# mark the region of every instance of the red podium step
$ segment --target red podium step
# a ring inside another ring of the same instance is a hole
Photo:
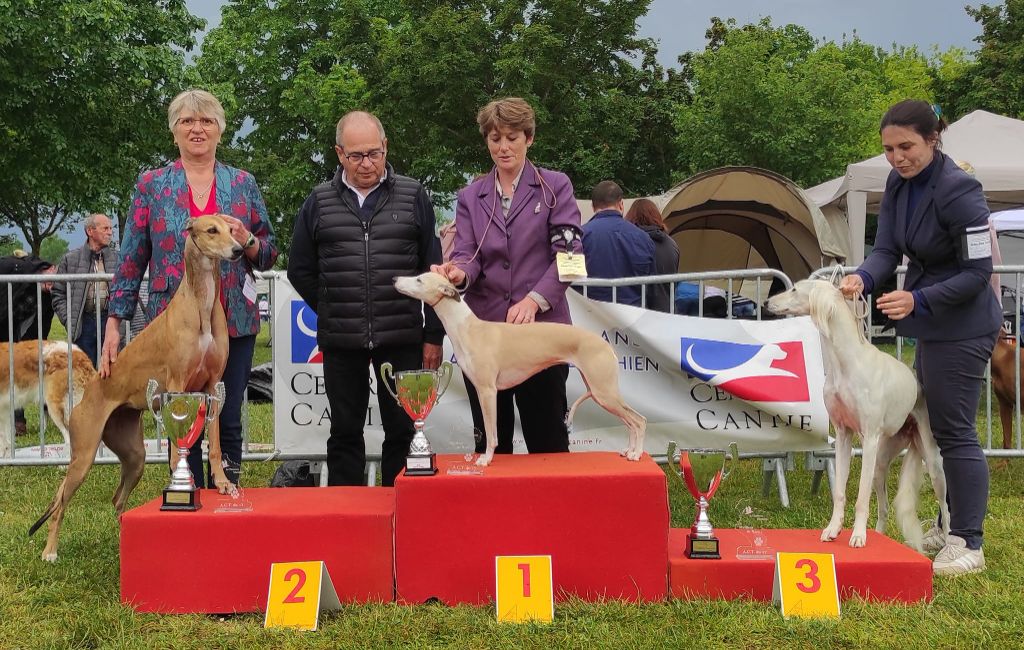
[[[398,600],[405,603],[420,603],[435,598],[447,604],[492,602],[495,596],[495,555],[551,555],[556,600],[572,594],[588,600],[608,598],[652,602],[665,598],[667,587],[668,504],[665,474],[646,454],[640,462],[631,462],[611,451],[558,454],[500,455],[489,468],[476,468],[460,456],[438,455],[439,474],[429,477],[399,477],[396,482],[395,566]]]
[[[737,559],[737,552],[757,553],[757,541],[751,531],[739,529],[715,529],[720,541],[721,560],[692,560],[684,556],[685,539],[689,529],[671,529],[669,536],[669,566],[671,593],[673,597],[684,599],[698,598],[772,600],[774,573],[774,552],[800,552],[831,553],[835,556],[836,574],[841,599],[855,595],[874,601],[897,601],[911,603],[932,598],[932,567],[929,559],[913,550],[872,530],[868,531],[867,546],[853,549],[849,545],[850,529],[844,529],[837,540],[827,543],[819,541],[820,530],[798,530],[764,529],[761,546],[774,549],[770,559]]]
[[[393,548],[394,490],[389,488],[333,487],[325,488],[247,488],[238,501],[209,490],[202,490],[202,509],[196,512],[160,512],[160,498],[125,513],[121,519],[121,600],[138,611],[170,613],[219,613],[265,611],[271,563],[324,560],[341,602],[389,602],[393,600]],[[237,507],[251,504],[251,511],[217,511],[218,506]]]

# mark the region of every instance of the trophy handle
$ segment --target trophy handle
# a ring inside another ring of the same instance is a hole
[[[453,367],[451,363],[447,361],[443,361],[438,371],[436,371],[441,379],[439,379],[439,386],[437,391],[436,400],[439,400],[446,390],[450,382],[453,372]]]
[[[720,481],[728,477],[730,473],[734,470],[738,463],[739,457],[738,447],[736,442],[731,442],[728,448],[728,453],[724,465],[728,468],[723,471]]]
[[[390,377],[391,381],[394,381],[393,367],[390,362],[386,362],[381,365],[380,369],[381,379],[383,384],[389,393],[393,396],[397,403],[398,397],[395,391],[391,387],[388,378]]]
[[[159,384],[156,380],[151,378],[147,383],[146,396],[146,401],[147,407],[154,419],[157,431],[157,438],[162,437],[162,423],[157,410],[153,406],[157,391],[159,390]]]

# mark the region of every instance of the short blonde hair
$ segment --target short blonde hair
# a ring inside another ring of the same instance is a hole
[[[528,102],[518,97],[508,97],[490,102],[477,113],[477,121],[481,135],[485,138],[493,131],[500,128],[504,128],[514,131],[521,131],[528,137],[534,137],[536,125],[534,111]]]
[[[183,111],[188,110],[200,115],[214,118],[222,134],[226,128],[226,121],[223,107],[217,98],[206,90],[192,88],[179,93],[171,102],[168,109],[168,121],[169,129],[173,132],[180,116]]]

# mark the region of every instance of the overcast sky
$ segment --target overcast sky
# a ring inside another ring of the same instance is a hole
[[[652,0],[647,16],[640,20],[640,34],[657,40],[659,44],[659,59],[664,66],[675,66],[678,54],[705,48],[704,34],[712,17],[735,18],[740,25],[759,21],[762,16],[770,16],[775,26],[793,23],[806,27],[815,38],[838,41],[856,32],[863,41],[888,48],[894,43],[902,45],[917,45],[927,53],[934,44],[944,50],[952,46],[962,47],[970,51],[977,49],[973,39],[980,34],[980,27],[964,10],[966,0]],[[219,24],[222,0],[187,0],[190,11],[208,21],[208,29]],[[1002,4],[997,0],[983,0],[989,4]],[[975,0],[970,4],[981,5],[981,0]]]

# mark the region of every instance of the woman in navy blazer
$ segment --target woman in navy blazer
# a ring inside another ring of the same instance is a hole
[[[989,468],[978,439],[975,422],[982,382],[1001,322],[1001,309],[988,285],[992,271],[989,212],[980,184],[940,150],[940,133],[947,126],[936,108],[923,101],[907,100],[891,107],[882,119],[880,133],[885,155],[892,166],[880,207],[875,248],[855,273],[844,278],[840,287],[848,297],[870,292],[891,277],[905,255],[909,260],[904,289],[883,294],[876,300],[880,311],[895,322],[898,335],[917,337],[915,367],[926,398],[931,427],[942,454],[950,513],[950,535],[944,536],[938,523],[925,535],[925,550],[938,551],[933,564],[935,574],[954,575],[983,570],[982,529],[988,502]]]
[[[450,262],[433,269],[447,276],[464,294],[464,300],[481,320],[519,324],[533,321],[571,323],[565,295],[568,284],[559,280],[554,256],[569,245],[580,251],[581,216],[567,175],[537,167],[527,158],[527,151],[534,141],[535,119],[533,108],[520,97],[492,101],[478,112],[477,121],[495,167],[459,192],[456,213],[456,237]],[[539,372],[516,387],[497,392],[498,453],[512,453],[514,421],[513,399],[518,406],[524,440],[530,453],[568,452],[568,433],[564,419],[567,411],[566,384],[568,365],[560,364]],[[477,453],[484,452],[483,420],[475,388],[467,378],[466,386],[473,417]]]

